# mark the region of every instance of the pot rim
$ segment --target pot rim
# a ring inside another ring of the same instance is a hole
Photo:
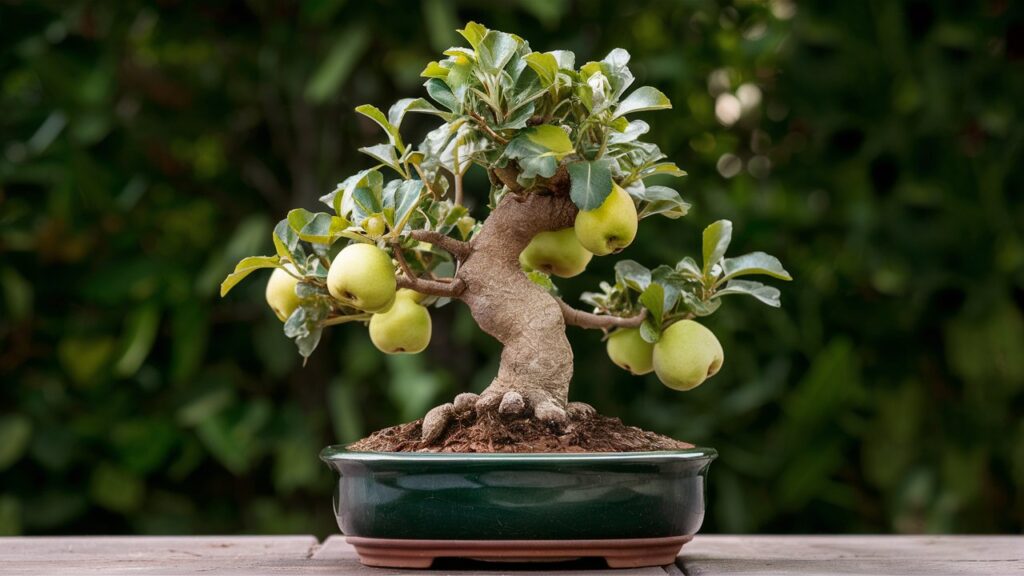
[[[610,462],[633,461],[678,460],[700,460],[705,459],[709,462],[718,456],[718,452],[713,448],[697,446],[693,448],[682,450],[623,452],[589,452],[567,453],[547,452],[525,453],[507,453],[503,452],[485,453],[398,452],[386,452],[354,451],[349,449],[350,443],[326,446],[320,453],[320,459],[328,463],[336,461],[392,462],[409,461],[436,462],[487,462],[492,463],[559,462],[563,461],[580,462]]]

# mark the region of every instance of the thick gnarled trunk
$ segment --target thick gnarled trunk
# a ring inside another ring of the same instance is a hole
[[[455,414],[474,410],[478,414],[494,410],[506,416],[522,416],[532,411],[534,417],[555,426],[564,425],[573,411],[593,409],[582,405],[568,405],[568,391],[573,372],[573,355],[565,332],[566,324],[600,330],[638,326],[643,316],[627,318],[595,314],[574,309],[529,280],[520,267],[519,255],[537,233],[563,229],[573,225],[578,210],[568,195],[568,177],[563,170],[550,179],[545,190],[523,191],[516,182],[514,169],[498,169],[495,174],[510,190],[491,213],[478,234],[468,244],[433,231],[419,230],[409,233],[413,238],[433,244],[451,253],[460,264],[454,277],[445,281],[413,277],[399,251],[395,251],[404,272],[398,279],[399,286],[413,289],[422,293],[461,299],[467,305],[480,328],[500,342],[503,348],[498,375],[481,395],[467,393],[458,395],[454,402],[435,407],[423,419],[422,440],[428,444],[440,437]]]
[[[577,209],[566,196],[532,194],[522,197],[508,194],[491,214],[486,224],[472,243],[472,252],[461,265],[456,276],[466,284],[461,298],[467,305],[479,327],[504,345],[498,375],[482,396],[498,400],[505,391],[516,390],[535,408],[546,400],[563,409],[566,405],[572,372],[572,351],[565,333],[565,323],[558,301],[543,289],[528,279],[520,266],[518,256],[533,237],[540,232],[565,228],[572,225]]]

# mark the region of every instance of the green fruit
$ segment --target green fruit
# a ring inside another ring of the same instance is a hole
[[[403,288],[396,291],[395,299],[403,298],[410,299],[416,303],[420,303],[428,296],[407,288]]]
[[[611,360],[617,365],[635,375],[647,374],[653,371],[653,352],[654,346],[641,338],[639,329],[619,329],[610,336],[607,342],[607,352]]]
[[[628,193],[617,184],[613,184],[612,192],[598,208],[588,211],[580,211],[576,217],[574,226],[577,237],[582,246],[599,257],[620,251],[631,243],[635,237],[638,226],[638,215],[632,199]]]
[[[427,309],[416,302],[413,297],[398,297],[387,311],[373,315],[369,324],[369,334],[374,345],[380,350],[388,354],[417,353],[426,348],[431,338],[431,318]]]
[[[673,324],[663,331],[660,340],[654,345],[653,356],[653,364],[655,372],[662,383],[671,388],[684,391],[694,388],[718,372],[722,365],[724,358],[723,350],[719,341],[711,331],[702,325],[692,320],[684,320]]]
[[[359,309],[370,312],[385,310],[393,301],[396,291],[396,278],[394,266],[388,254],[374,245],[360,243],[347,246],[336,256],[329,269],[327,280],[327,287],[332,296]]]
[[[294,311],[301,303],[295,290],[299,280],[289,274],[284,269],[275,268],[271,275],[266,288],[266,300],[277,316],[282,322],[287,320]],[[290,262],[284,266],[294,274],[298,274],[297,270]]]
[[[546,273],[565,278],[573,277],[583,272],[593,255],[581,245],[573,228],[566,228],[561,230],[543,232],[536,234],[520,255],[520,263],[524,268],[542,271]]]
[[[383,235],[386,230],[386,224],[384,219],[380,216],[373,216],[366,218],[362,223],[362,227],[370,237],[377,238]]]

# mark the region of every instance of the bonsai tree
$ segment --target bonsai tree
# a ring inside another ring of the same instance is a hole
[[[415,353],[427,347],[431,333],[430,309],[456,300],[467,306],[478,326],[503,345],[500,366],[491,384],[479,395],[467,393],[429,411],[422,422],[422,442],[436,442],[454,417],[471,413],[535,419],[557,429],[577,415],[593,414],[592,407],[568,401],[574,358],[565,330],[568,325],[605,332],[611,361],[637,375],[652,372],[668,387],[688,391],[719,371],[724,351],[713,334],[696,320],[716,312],[724,295],[749,295],[771,306],[780,306],[778,289],[742,277],[758,274],[788,281],[790,277],[777,259],[761,252],[726,258],[733,226],[728,221],[718,221],[704,229],[702,262],[690,257],[651,269],[628,259],[615,264],[615,279],[582,296],[586,311],[563,301],[551,278],[577,276],[593,257],[617,253],[634,241],[639,221],[655,215],[674,219],[686,215],[689,205],[672,188],[647,183],[652,176],[686,176],[655,144],[642,141],[650,126],[637,113],[672,108],[669,99],[653,86],[634,88],[627,51],[617,48],[600,61],[576,65],[569,51],[534,52],[524,39],[471,22],[459,31],[470,47],[452,47],[421,72],[432,103],[422,98],[401,99],[385,113],[370,104],[355,109],[381,127],[386,141],[360,150],[372,159],[372,166],[349,177],[321,199],[331,211],[292,210],[273,230],[274,255],[244,258],[221,285],[222,296],[255,269],[274,268],[265,296],[304,358],[312,354],[326,328],[352,322],[368,324],[373,345],[388,354]],[[490,213],[479,221],[465,207],[464,175],[475,166],[487,172],[491,189],[471,191]],[[408,113],[431,114],[442,122],[416,147],[404,140],[399,128]]]

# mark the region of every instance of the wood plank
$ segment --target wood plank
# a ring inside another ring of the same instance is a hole
[[[0,573],[7,575],[33,575],[76,576],[99,574],[165,575],[202,572],[217,574],[247,574],[257,576],[264,574],[300,573],[319,545],[314,536],[217,536],[213,537],[40,537],[0,538]]]
[[[592,559],[564,562],[522,563],[513,564],[485,562],[457,559],[442,559],[436,562],[429,574],[467,574],[491,576],[511,574],[556,574],[560,576],[666,576],[666,570],[660,567],[612,570],[608,568],[602,560]],[[343,574],[387,576],[392,575],[416,573],[418,571],[408,570],[364,567],[359,562],[354,548],[345,541],[344,536],[331,536],[313,555],[312,561],[317,564],[324,563],[337,569],[344,568]]]
[[[768,575],[829,575],[833,574],[912,575],[974,575],[1024,575],[1024,536],[706,536],[698,535],[692,542],[684,546],[680,555],[679,565],[686,576],[751,574]]]
[[[313,574],[385,576],[395,574],[410,574],[410,570],[393,570],[361,566],[353,548],[340,536],[333,536],[321,545],[311,536],[281,536],[277,537],[48,537],[0,538],[0,574],[14,576],[85,576],[95,574],[116,575],[177,575],[188,573],[259,576],[288,574],[299,575]],[[666,576],[663,568],[610,570],[599,560],[559,563],[547,563],[510,565],[445,559],[438,562],[431,574],[440,573],[493,575],[529,572],[536,574],[557,574],[563,576]]]

